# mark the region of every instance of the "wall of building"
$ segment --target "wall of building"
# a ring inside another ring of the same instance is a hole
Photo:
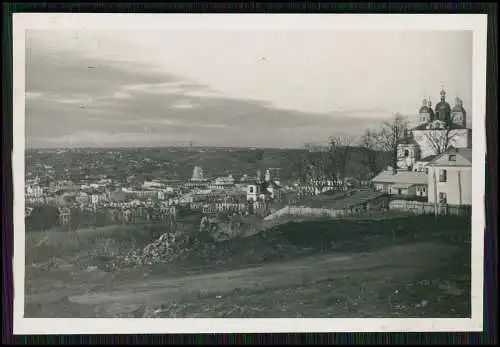
[[[391,184],[385,183],[374,183],[374,189],[377,191],[385,193],[389,193],[391,189]]]
[[[409,167],[413,167],[416,161],[420,157],[419,148],[415,145],[399,145],[398,148],[398,160],[397,164],[398,168],[405,169]]]
[[[414,130],[413,134],[415,141],[419,144],[420,150],[420,157],[423,158],[436,154],[435,146],[431,143],[437,140],[445,139],[445,130]],[[449,138],[449,145],[458,148],[470,148],[471,146],[469,133],[471,132],[471,129],[454,129],[456,130],[451,130],[448,136]],[[433,139],[434,141],[430,140]]]
[[[446,195],[447,204],[456,205],[472,205],[472,167],[463,167],[443,166],[441,167],[429,166],[429,186],[428,201],[434,203],[439,202],[439,197],[440,193],[445,193]],[[440,170],[444,170],[447,170],[446,178],[446,182],[440,182]]]
[[[424,197],[428,196],[428,185],[417,185],[416,187],[415,185],[415,190],[416,196]]]

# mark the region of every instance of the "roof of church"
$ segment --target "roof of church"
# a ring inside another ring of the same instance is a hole
[[[427,128],[429,124],[433,123],[432,122],[428,122],[423,124],[418,125],[411,129],[412,130],[431,130]],[[457,129],[468,129],[465,127],[460,125],[453,122],[450,125],[450,126],[452,130]],[[440,129],[435,129],[438,130]]]
[[[267,189],[269,187],[276,188],[280,188],[280,187],[276,182],[271,180],[272,181],[265,181],[261,183],[261,187],[264,189]]]
[[[414,145],[419,146],[419,144],[411,137],[406,137],[397,141],[397,144],[408,145]]]

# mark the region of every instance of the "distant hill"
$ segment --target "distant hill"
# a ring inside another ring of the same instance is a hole
[[[27,150],[26,155],[26,171],[35,174],[46,166],[52,166],[57,175],[67,170],[71,178],[77,179],[85,176],[100,175],[104,174],[110,177],[126,177],[134,175],[142,179],[167,178],[190,179],[195,165],[201,166],[206,177],[214,177],[231,174],[238,178],[245,174],[253,177],[259,169],[263,175],[266,168],[280,168],[280,180],[286,180],[291,179],[305,151],[301,149],[217,148],[171,148],[160,148],[74,149],[66,150]],[[355,148],[348,170],[353,174],[357,174],[363,170],[365,148]],[[385,164],[384,155],[380,152],[380,159],[381,169]]]

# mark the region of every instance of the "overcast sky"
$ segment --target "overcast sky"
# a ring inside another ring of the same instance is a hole
[[[254,31],[72,31],[33,31],[27,31],[26,52],[26,138],[28,147],[131,146],[203,145],[226,146],[297,147],[309,142],[323,142],[331,135],[345,133],[355,136],[399,111],[415,120],[424,96],[430,96],[436,104],[442,83],[447,91],[450,105],[457,94],[463,99],[470,125],[472,90],[472,33],[464,31],[444,32]]]

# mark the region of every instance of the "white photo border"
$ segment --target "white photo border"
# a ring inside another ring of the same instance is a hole
[[[13,262],[14,296],[13,322],[14,334],[140,334],[207,333],[282,333],[305,332],[454,332],[483,330],[483,300],[485,208],[484,204],[486,139],[485,128],[486,104],[486,89],[487,15],[483,14],[250,14],[81,14],[59,13],[13,13],[13,139],[14,253]],[[84,29],[91,30],[236,30],[360,30],[439,31],[473,31],[473,87],[472,91],[473,165],[473,189],[471,257],[472,272],[471,279],[472,318],[371,318],[349,319],[345,318],[307,319],[213,319],[177,318],[173,319],[65,318],[24,318],[25,246],[24,200],[25,130],[25,30],[44,30]]]

